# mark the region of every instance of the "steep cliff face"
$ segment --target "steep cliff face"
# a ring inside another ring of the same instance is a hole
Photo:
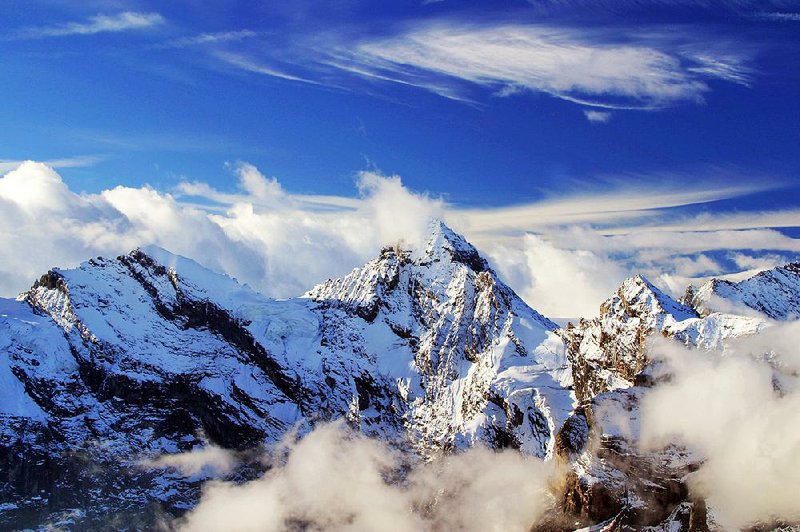
[[[280,440],[293,426],[304,432],[320,421],[344,418],[367,434],[395,442],[427,455],[480,443],[546,457],[553,455],[556,435],[573,406],[569,368],[554,324],[527,306],[504,285],[472,246],[444,225],[436,223],[427,247],[415,257],[403,250],[385,249],[379,257],[342,279],[327,281],[299,299],[276,301],[264,297],[226,277],[209,272],[193,262],[156,248],[140,249],[114,259],[94,259],[73,270],[50,270],[19,301],[4,301],[7,311],[0,318],[3,346],[2,375],[10,399],[0,408],[7,481],[2,490],[10,505],[2,515],[12,523],[66,508],[91,506],[98,515],[158,500],[159,508],[177,512],[195,500],[199,483],[137,466],[143,457],[192,449],[211,444],[242,451]]]

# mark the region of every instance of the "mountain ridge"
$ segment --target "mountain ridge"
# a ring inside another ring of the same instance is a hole
[[[85,526],[102,525],[105,513],[127,515],[148,501],[157,501],[148,520],[178,515],[196,503],[202,482],[139,467],[141,457],[175,453],[212,445],[242,451],[276,443],[290,430],[306,433],[319,423],[342,418],[353,428],[429,459],[476,445],[518,449],[521,453],[566,463],[569,473],[557,508],[574,522],[598,523],[624,514],[626,523],[669,523],[671,512],[700,512],[700,503],[689,499],[680,477],[697,462],[678,446],[655,455],[640,452],[633,436],[614,428],[620,415],[636,419],[639,401],[652,385],[645,339],[654,334],[697,348],[718,349],[727,338],[758,333],[771,325],[765,318],[699,312],[667,295],[642,276],[629,277],[601,307],[599,317],[560,328],[529,306],[507,287],[473,246],[441,222],[433,222],[427,246],[416,254],[399,246],[383,248],[379,256],[341,278],[324,281],[299,298],[275,301],[187,259],[150,246],[113,259],[94,258],[71,270],[51,269],[17,300],[2,301],[0,382],[8,384],[0,409],[0,453],[9,463],[0,495],[11,503],[0,510],[0,523],[35,524],[63,509],[92,506],[96,512],[81,519]],[[252,465],[236,474],[257,476],[260,466]],[[664,494],[654,499],[650,491],[654,485]],[[94,463],[94,477],[81,467]],[[104,485],[104,496],[91,495]]]

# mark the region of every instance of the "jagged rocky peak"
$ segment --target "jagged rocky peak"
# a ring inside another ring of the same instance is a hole
[[[344,277],[336,279],[329,279],[308,291],[304,296],[316,301],[337,301],[352,309],[363,318],[371,321],[375,319],[381,303],[399,285],[402,267],[411,263],[411,251],[403,249],[398,245],[383,247],[379,256],[360,267],[354,269]]]
[[[697,317],[697,313],[691,308],[677,301],[659,289],[641,274],[625,279],[615,294],[601,305],[600,313],[601,317],[609,314],[613,314],[619,317],[639,318],[653,326],[662,325],[652,322],[660,317],[670,316],[676,321]]]
[[[786,265],[763,271],[748,278],[737,282],[714,278],[699,287],[689,286],[683,298],[684,303],[692,306],[700,315],[705,316],[715,312],[746,314],[758,313],[772,319],[785,320],[800,318],[798,311],[800,307],[800,262],[793,262]]]
[[[523,306],[534,315],[537,322],[545,328],[552,330],[558,328],[553,322],[528,307],[508,286],[503,283],[474,246],[439,220],[432,220],[429,225],[429,235],[424,249],[420,252],[404,249],[399,245],[384,247],[379,256],[341,278],[327,280],[307,292],[304,296],[317,301],[341,302],[369,321],[373,321],[382,307],[385,314],[397,313],[400,299],[417,300],[420,304],[435,305],[445,301],[453,301],[473,298],[477,294],[492,294],[493,305],[500,305],[507,309],[513,306]]]
[[[174,296],[174,288],[168,278],[168,270],[141,250],[137,248],[128,254],[119,256],[115,259],[95,258],[82,263],[76,269],[67,269],[53,268],[34,283],[30,290],[19,297],[38,310],[50,315],[52,319],[68,332],[75,328],[87,339],[94,338],[92,333],[76,313],[76,309],[88,309],[118,303],[115,299],[123,299],[132,293],[117,292],[110,287],[122,279],[133,278],[140,282],[152,296],[162,299],[169,291],[165,285],[169,286]]]
[[[415,399],[410,402],[405,424],[420,448],[434,450],[465,446],[480,441],[494,445],[519,447],[529,453],[544,456],[553,453],[555,433],[573,404],[568,389],[557,389],[558,384],[570,379],[561,342],[552,332],[557,326],[527,305],[499,279],[474,247],[444,224],[438,221],[431,223],[429,240],[420,254],[386,247],[378,257],[340,279],[329,280],[306,293],[307,297],[334,310],[341,309],[365,319],[377,332],[386,327],[406,349],[404,365],[413,369],[412,388],[417,390]],[[524,372],[528,372],[526,379],[518,378]],[[379,360],[389,360],[385,354]]]
[[[177,255],[157,246],[151,245],[137,248],[126,254],[111,258],[97,257],[81,263],[77,268],[65,270],[54,268],[37,281],[22,297],[35,306],[48,310],[47,299],[54,299],[56,291],[63,293],[66,301],[77,298],[85,299],[79,304],[84,307],[101,306],[114,302],[123,303],[130,300],[131,292],[117,292],[115,286],[130,282],[137,290],[142,289],[149,295],[160,312],[166,312],[188,300],[212,301],[217,305],[232,310],[253,299],[262,298],[251,289],[224,274],[214,272],[202,266],[193,260]]]
[[[663,334],[671,326],[697,317],[696,311],[678,302],[662,291],[640,274],[625,280],[613,295],[601,305],[599,317],[589,320],[582,320],[576,325],[562,330],[561,334],[565,341],[568,357],[572,364],[576,395],[581,402],[588,401],[601,392],[631,387],[648,362],[644,347],[647,337],[654,332]]]

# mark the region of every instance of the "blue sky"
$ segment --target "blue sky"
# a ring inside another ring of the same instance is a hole
[[[800,169],[798,157],[800,21],[790,15],[800,11],[798,3],[715,2],[707,9],[684,2],[576,2],[463,2],[329,3],[287,2],[279,8],[248,2],[3,2],[4,38],[0,50],[5,104],[0,109],[2,158],[49,160],[81,156],[99,159],[91,168],[67,168],[62,173],[78,190],[97,191],[108,182],[170,186],[185,176],[226,186],[225,161],[248,160],[279,179],[287,190],[352,195],[355,172],[372,167],[401,175],[410,187],[445,195],[456,203],[493,205],[530,200],[555,187],[593,186],[604,176],[672,173],[692,180],[729,172],[732,178],[794,180]],[[592,53],[608,52],[608,79],[569,55],[571,45]],[[515,66],[517,45],[540,45],[541,54]],[[446,69],[458,49],[486,60]],[[603,105],[656,108],[647,111],[606,109],[566,101],[572,97]],[[567,66],[525,73],[528,62],[561,61]],[[605,123],[586,120],[588,111],[610,113]],[[713,62],[725,64],[712,74],[697,72]],[[663,76],[648,88],[637,87],[645,77]],[[788,201],[785,191],[772,195],[772,201]],[[448,33],[453,42],[435,50]],[[485,71],[493,62],[500,74]],[[502,37],[489,49],[489,37]],[[579,86],[552,94],[570,83]],[[385,59],[409,60],[405,66]],[[594,85],[594,94],[579,87]],[[707,56],[707,65],[694,57]]]
[[[237,194],[243,191],[242,164],[254,165],[268,184],[274,175],[285,194],[364,198],[363,172],[402,177],[404,191],[445,204],[456,226],[482,243],[515,233],[548,234],[551,243],[576,251],[600,252],[582,240],[569,240],[562,232],[578,226],[601,231],[604,238],[641,229],[677,232],[778,229],[781,235],[796,238],[800,205],[800,68],[800,1],[691,2],[678,0],[454,2],[358,2],[193,2],[32,0],[0,3],[0,76],[4,99],[0,111],[0,171],[7,172],[26,159],[43,161],[54,167],[71,193],[88,197],[119,186],[140,189],[146,185],[185,204],[226,210],[231,204],[207,193],[187,192],[186,183],[202,183],[216,194]],[[542,230],[542,206],[563,205],[558,216],[594,200],[591,212],[627,212],[620,200],[650,198],[636,206],[636,223],[622,224],[606,215],[563,218],[558,234]],[[796,243],[748,248],[753,256],[793,259]],[[722,272],[734,271],[732,244],[705,250]],[[688,191],[697,195],[662,206],[657,198]],[[677,253],[696,261],[701,249]],[[511,216],[509,207],[534,208]]]

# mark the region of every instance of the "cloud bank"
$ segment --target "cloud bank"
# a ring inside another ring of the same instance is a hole
[[[409,458],[390,448],[385,444],[348,430],[339,422],[319,427],[299,441],[286,443],[270,460],[272,468],[260,479],[243,484],[214,481],[205,484],[200,504],[178,523],[178,529],[190,531],[221,530],[286,530],[296,526],[311,530],[376,530],[409,531],[415,530],[514,531],[528,530],[552,504],[549,488],[555,470],[551,464],[513,452],[496,453],[482,448],[475,448],[460,454],[443,457],[430,463],[408,462]]]
[[[656,352],[664,357],[672,380],[658,386],[644,398],[642,405],[642,438],[647,445],[656,446],[678,440],[701,452],[705,459],[699,470],[689,477],[690,490],[706,499],[723,528],[736,529],[749,524],[774,520],[800,521],[800,494],[794,487],[800,485],[800,426],[795,422],[800,402],[800,321],[774,326],[756,336],[729,341],[723,353],[687,350],[675,345],[658,345]]]
[[[27,162],[0,178],[0,295],[10,297],[30,287],[34,279],[52,267],[71,267],[96,255],[116,256],[142,245],[155,244],[247,283],[273,298],[297,296],[328,278],[343,275],[377,255],[382,246],[400,243],[412,249],[423,246],[429,218],[443,218],[478,247],[508,283],[536,309],[552,317],[591,316],[627,275],[642,272],[680,294],[687,284],[727,270],[759,270],[786,262],[800,252],[800,242],[772,229],[732,229],[778,219],[798,226],[799,217],[786,213],[762,213],[674,218],[671,209],[746,194],[759,189],[749,186],[725,186],[678,190],[613,187],[592,197],[583,194],[547,199],[526,205],[488,209],[463,209],[434,197],[407,189],[399,177],[366,172],[356,175],[357,197],[300,195],[287,192],[276,179],[267,177],[246,162],[231,166],[239,182],[236,191],[219,191],[204,183],[184,182],[169,193],[146,186],[137,188],[119,186],[93,194],[77,194],[46,164]],[[728,253],[726,262],[707,253]]]
[[[443,216],[443,202],[406,190],[399,178],[363,173],[357,178],[361,197],[356,201],[291,196],[273,179],[267,179],[250,165],[240,164],[236,169],[242,193],[224,196],[203,184],[186,184],[181,191],[206,192],[211,197],[227,201],[221,213],[179,201],[175,195],[148,187],[134,188],[120,186],[94,194],[77,194],[71,191],[52,168],[40,163],[27,162],[0,179],[0,240],[4,259],[0,269],[0,293],[9,297],[29,287],[34,279],[54,266],[70,267],[96,255],[115,256],[147,244],[156,244],[178,254],[197,259],[204,266],[228,274],[271,296],[284,297],[299,295],[330,276],[342,275],[376,255],[383,245],[404,240],[408,246],[421,246],[429,218]]]

